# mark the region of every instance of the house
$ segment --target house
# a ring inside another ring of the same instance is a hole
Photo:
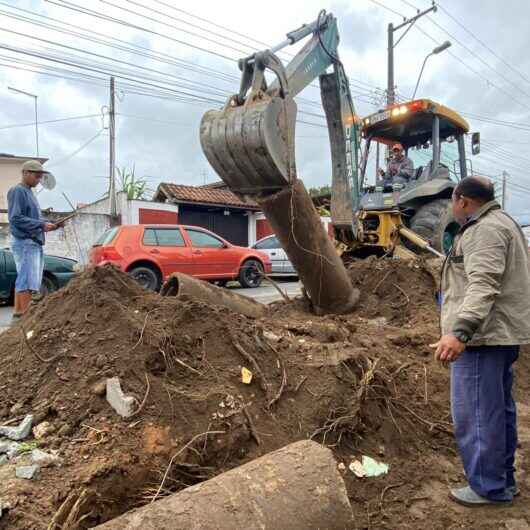
[[[9,189],[19,183],[21,178],[21,169],[23,164],[29,160],[36,160],[43,164],[48,160],[47,158],[18,156],[10,154],[0,153],[0,223],[7,223],[7,193]]]
[[[236,245],[247,246],[256,240],[256,225],[257,215],[261,213],[258,205],[254,201],[244,200],[233,193],[222,183],[217,183],[201,186],[180,185],[171,183],[160,183],[153,197],[154,201],[178,206],[178,223],[199,226],[212,231]]]
[[[208,229],[234,244],[244,246],[251,246],[258,240],[274,232],[257,203],[249,199],[245,200],[235,194],[221,181],[201,186],[180,185],[169,183],[161,183],[154,194],[153,201],[167,204],[172,204],[178,207],[178,223],[199,226]],[[331,225],[330,217],[322,217],[322,221],[329,233]]]

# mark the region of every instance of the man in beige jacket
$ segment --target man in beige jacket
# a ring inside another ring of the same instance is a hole
[[[451,363],[451,404],[455,436],[468,483],[467,487],[451,490],[450,495],[453,500],[468,506],[510,502],[518,492],[514,476],[514,459],[517,442],[516,409],[512,394],[513,373],[512,365],[518,357],[520,345],[530,343],[530,279],[527,241],[518,224],[502,210],[494,198],[494,188],[489,180],[479,177],[467,177],[459,182],[454,191],[452,201],[454,215],[461,227],[442,269],[442,311],[441,318],[442,336],[436,346],[436,359]]]

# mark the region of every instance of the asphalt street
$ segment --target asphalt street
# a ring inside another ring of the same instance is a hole
[[[281,297],[275,288],[266,282],[264,282],[262,286],[258,288],[248,289],[239,288],[234,287],[229,287],[231,291],[249,297],[266,304],[281,299]],[[277,280],[280,287],[288,296],[293,297],[301,293],[301,285],[299,282],[290,280]],[[4,331],[10,325],[12,310],[12,306],[0,306],[0,332]]]

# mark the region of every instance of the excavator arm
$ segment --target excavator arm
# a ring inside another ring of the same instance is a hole
[[[336,17],[322,11],[314,22],[288,33],[286,40],[270,50],[258,52],[239,61],[242,78],[239,92],[229,98],[224,109],[206,112],[201,124],[201,142],[205,155],[216,171],[232,190],[242,195],[265,195],[277,192],[294,181],[296,177],[295,150],[294,142],[297,107],[293,98],[318,77],[323,107],[326,115],[332,160],[332,191],[331,212],[333,224],[337,230],[353,230],[352,220],[359,203],[359,172],[358,168],[359,128],[349,87],[349,82],[337,52],[339,37]],[[310,39],[285,67],[275,53],[285,46],[295,43],[310,35]],[[266,69],[275,73],[275,80],[268,86],[265,77]],[[332,72],[326,73],[331,66]]]
[[[312,24],[305,25],[288,34],[286,40],[274,48],[256,53],[239,61],[242,74],[239,92],[229,97],[223,109],[207,111],[201,122],[200,137],[203,150],[209,162],[230,189],[241,196],[250,196],[258,202],[291,261],[295,267],[316,312],[342,313],[352,310],[359,298],[359,292],[353,287],[343,264],[322,224],[304,185],[297,177],[295,158],[295,129],[297,109],[294,97],[318,77],[320,84],[322,101],[328,125],[333,167],[331,215],[336,234],[350,241],[355,238],[354,213],[359,200],[358,162],[359,132],[347,77],[336,52],[339,40],[336,18],[322,11]],[[286,67],[276,55],[277,51],[308,36],[308,41]],[[274,73],[274,81],[268,84],[265,75],[266,70]]]

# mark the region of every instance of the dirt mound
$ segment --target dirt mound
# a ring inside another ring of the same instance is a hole
[[[350,275],[363,294],[357,314],[319,318],[304,311],[304,301],[274,304],[265,318],[255,320],[192,300],[166,299],[142,289],[128,277],[110,266],[87,271],[32,309],[22,322],[2,335],[0,424],[21,419],[26,414],[35,414],[35,423],[49,422],[53,430],[37,443],[45,450],[56,449],[64,460],[63,466],[43,469],[37,481],[26,482],[16,479],[11,465],[0,466],[0,497],[12,507],[0,520],[0,529],[45,529],[59,507],[71,506],[81,494],[78,517],[83,519],[78,528],[90,528],[131,508],[203,480],[291,442],[309,437],[331,446],[347,468],[352,459],[364,453],[390,463],[392,483],[385,477],[362,482],[349,471],[344,474],[360,528],[425,528],[422,517],[430,512],[421,499],[413,506],[397,502],[388,486],[403,496],[417,497],[426,477],[459,478],[449,421],[446,369],[432,362],[428,345],[438,334],[433,275],[423,263],[408,264],[396,261],[367,261],[351,264]],[[124,392],[136,398],[136,413],[124,420],[111,409],[104,396],[104,381],[119,376]],[[242,366],[253,372],[251,384],[242,383]]]

